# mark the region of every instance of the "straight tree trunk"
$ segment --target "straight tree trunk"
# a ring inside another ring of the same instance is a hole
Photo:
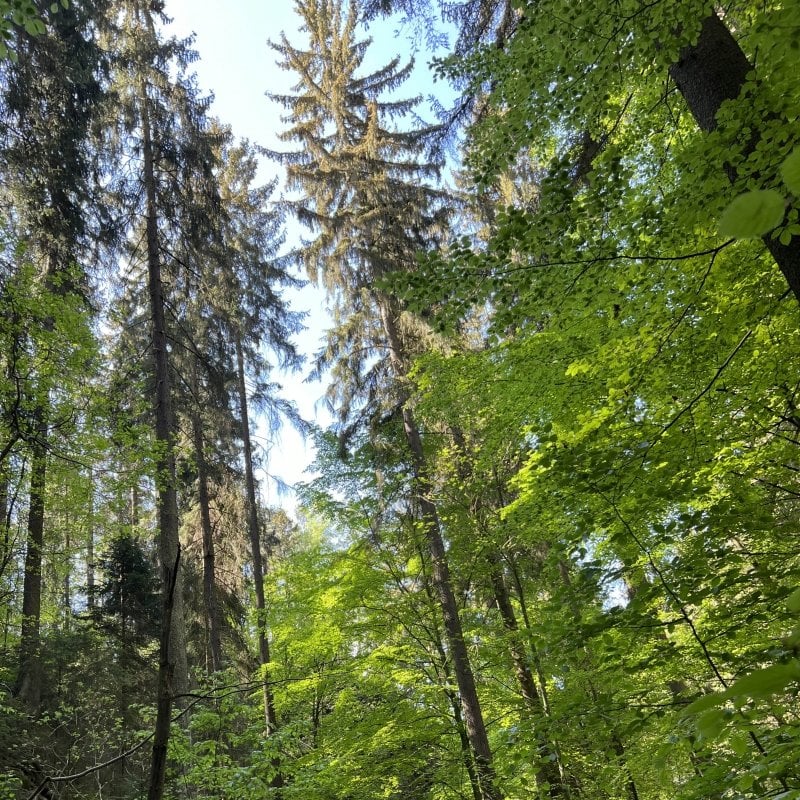
[[[198,493],[201,521],[203,548],[203,596],[208,634],[208,647],[210,671],[215,672],[222,668],[222,658],[219,611],[216,594],[215,581],[215,555],[208,486],[208,471],[205,459],[202,427],[199,417],[195,414],[192,421],[195,455],[198,473]]]
[[[465,727],[474,758],[481,795],[484,800],[498,800],[503,796],[496,784],[492,755],[451,581],[449,566],[436,505],[431,499],[431,487],[420,434],[410,407],[404,403],[402,410],[404,433],[410,456],[424,532],[432,563],[432,581],[441,610],[445,635],[460,697]],[[392,364],[397,378],[403,380],[406,375],[404,353],[388,298],[379,298],[379,303],[382,322]]]
[[[249,426],[249,417],[242,342],[241,335],[238,331],[236,335],[237,378],[240,412],[240,422],[244,456],[247,521],[253,567],[253,576],[256,599],[259,666],[265,671],[263,686],[263,699],[266,735],[270,737],[277,729],[277,720],[269,673],[270,656],[269,643],[266,631],[266,607],[264,591],[264,564],[261,549],[260,533],[258,519],[252,448]],[[277,778],[280,783],[280,773],[276,772]]]
[[[27,545],[24,570],[22,620],[18,674],[15,689],[18,696],[34,715],[38,710],[41,698],[41,682],[42,678],[40,632],[42,580],[42,559],[44,528],[48,429],[43,408],[39,406],[36,410],[36,439],[31,448],[31,469],[27,531]]]
[[[132,538],[136,538],[138,534],[139,517],[140,507],[140,497],[138,484],[135,484],[130,491],[130,518],[131,534]]]
[[[446,650],[442,641],[440,630],[434,619],[433,627],[430,633],[441,665],[442,679],[445,694],[450,704],[461,746],[462,759],[469,779],[473,800],[482,800],[481,788],[476,769],[475,761],[464,721],[458,694],[451,688],[453,681]],[[424,589],[431,608],[435,608],[438,604],[428,575],[424,573]],[[417,548],[421,564],[425,563],[424,551],[420,543]]]
[[[717,126],[716,116],[723,102],[738,97],[746,81],[747,74],[754,68],[723,21],[716,13],[712,12],[703,22],[700,35],[696,44],[684,47],[681,51],[677,62],[670,67],[669,71],[699,127],[706,132],[712,132]],[[788,245],[783,245],[768,234],[762,239],[784,276],[796,299],[800,302],[800,237],[794,237]],[[728,174],[732,181],[737,176],[728,168]],[[754,137],[750,146],[752,152],[758,140]]]
[[[164,790],[167,754],[174,694],[178,686],[185,682],[186,658],[183,636],[183,612],[179,532],[173,433],[173,419],[164,295],[160,261],[153,142],[146,85],[142,84],[139,97],[142,131],[143,177],[146,208],[146,236],[151,325],[151,346],[153,355],[155,384],[154,403],[156,441],[159,447],[156,465],[157,502],[159,525],[159,550],[162,578],[162,612],[157,689],[157,714],[153,744],[148,800],[161,800]]]
[[[9,493],[10,485],[10,481],[1,462],[0,465],[0,531],[2,531],[2,553],[0,553],[0,578],[3,575],[11,560],[10,513]]]
[[[95,523],[94,514],[94,478],[91,466],[88,473],[89,487],[89,508],[88,525],[86,539],[86,548],[87,605],[90,616],[94,613],[95,607],[95,593],[94,548]]]
[[[64,529],[64,544],[66,556],[66,570],[64,578],[63,588],[64,592],[63,596],[64,612],[64,630],[69,631],[71,627],[72,608],[71,587],[71,541],[69,513],[66,514]]]
[[[215,577],[216,573],[214,541],[210,510],[210,501],[208,487],[208,468],[205,456],[203,429],[199,413],[196,409],[192,415],[192,426],[195,456],[198,476],[198,498],[200,510],[203,548],[203,597],[208,635],[208,649],[210,672],[218,672],[222,667],[221,630],[219,609],[216,594]],[[195,402],[199,402],[197,371],[197,359],[193,362]]]

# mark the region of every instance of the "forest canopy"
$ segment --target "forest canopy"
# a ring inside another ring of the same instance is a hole
[[[265,136],[279,108],[277,143],[267,148],[236,135],[196,78],[194,41],[170,35],[169,3],[138,0],[0,1],[0,798],[388,800],[800,800],[800,409],[800,83],[800,16],[787,1],[516,0],[294,0],[298,30],[275,31],[259,57],[288,75],[288,84],[263,76]],[[262,435],[292,425],[314,444],[315,462],[295,507],[266,501],[270,470]],[[290,300],[308,281],[325,292],[325,338],[310,359],[301,350],[304,315]],[[303,419],[280,383],[293,370],[324,388],[329,423]],[[447,84],[446,101],[419,93],[420,76]]]

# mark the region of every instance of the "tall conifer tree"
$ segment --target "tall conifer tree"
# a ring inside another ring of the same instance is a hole
[[[31,460],[21,638],[16,691],[33,710],[38,708],[41,690],[40,624],[47,479],[51,432],[54,420],[51,396],[58,370],[56,349],[69,350],[76,345],[77,330],[68,330],[66,317],[57,318],[60,306],[76,311],[85,327],[89,312],[85,267],[91,230],[87,205],[92,188],[92,167],[97,154],[91,145],[102,98],[100,79],[103,57],[95,39],[106,2],[89,0],[71,5],[50,17],[37,36],[24,29],[16,30],[16,60],[6,62],[0,126],[2,141],[0,164],[4,179],[3,200],[8,218],[14,220],[16,240],[24,243],[25,257],[17,255],[18,291],[40,293],[41,308],[29,330],[16,332],[17,343],[38,365],[25,379],[25,410],[17,408],[12,435],[25,441]],[[37,341],[37,328],[56,338],[47,345]],[[25,262],[30,262],[34,270],[29,286],[25,289]]]
[[[374,422],[382,413],[399,414],[413,480],[411,503],[416,508],[432,562],[432,583],[438,599],[481,796],[487,800],[500,797],[492,765],[492,756],[455,598],[444,540],[421,435],[408,399],[406,380],[413,356],[425,350],[432,337],[421,321],[406,313],[396,298],[379,288],[379,281],[391,272],[413,270],[417,250],[436,247],[448,216],[447,195],[431,186],[440,165],[424,160],[432,129],[420,127],[403,132],[390,126],[389,121],[410,115],[419,99],[391,99],[391,93],[402,86],[413,66],[396,60],[366,75],[360,75],[370,41],[357,38],[359,11],[356,2],[297,2],[311,42],[307,51],[294,48],[285,37],[275,47],[282,57],[281,66],[298,74],[297,94],[272,97],[286,106],[289,128],[281,138],[302,144],[302,152],[275,155],[286,164],[290,186],[302,195],[290,204],[300,220],[316,233],[299,254],[311,277],[322,279],[332,300],[335,324],[320,366],[332,365],[343,433],[369,418]]]
[[[163,600],[156,729],[153,745],[149,798],[156,800],[163,795],[173,698],[186,686],[187,674],[184,628],[175,449],[174,371],[171,351],[176,340],[174,314],[170,315],[170,289],[186,266],[173,257],[175,241],[192,233],[191,226],[202,223],[188,212],[205,204],[194,195],[213,194],[212,162],[206,157],[213,141],[205,115],[208,101],[200,97],[192,79],[185,74],[186,67],[197,57],[187,41],[165,38],[157,31],[157,22],[166,22],[162,4],[133,0],[119,0],[112,5],[113,37],[110,41],[116,55],[114,81],[123,123],[116,139],[125,153],[137,155],[129,172],[115,175],[119,195],[136,221],[143,248],[132,242],[131,258],[143,260],[147,272],[150,318],[150,346],[153,359],[152,395],[155,438],[155,465]]]

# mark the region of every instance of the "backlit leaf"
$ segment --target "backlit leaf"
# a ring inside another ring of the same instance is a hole
[[[776,190],[758,190],[745,193],[734,199],[723,212],[719,222],[719,230],[723,235],[736,238],[750,238],[763,236],[781,223],[784,213],[784,199]]]

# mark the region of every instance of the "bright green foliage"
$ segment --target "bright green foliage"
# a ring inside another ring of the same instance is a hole
[[[755,190],[736,197],[725,210],[719,222],[719,232],[726,236],[738,238],[761,237],[779,225],[784,215],[784,200],[780,193],[774,190]]]
[[[305,490],[305,515],[296,528],[274,512],[260,514],[267,608],[256,614],[239,463],[234,346],[240,336],[254,400],[277,412],[264,342],[278,362],[296,361],[288,338],[297,328],[278,291],[293,282],[276,253],[281,223],[255,179],[257,153],[205,118],[205,102],[191,79],[173,82],[193,56],[180,43],[107,36],[120,95],[138,91],[131,63],[146,71],[158,141],[160,240],[170,291],[171,376],[176,386],[187,637],[196,681],[173,715],[167,796],[296,800],[458,800],[477,796],[456,681],[403,435],[407,407],[423,436],[427,499],[435,504],[500,789],[513,800],[749,800],[800,795],[800,555],[795,544],[800,517],[797,306],[762,243],[798,241],[798,11],[786,1],[726,3],[724,21],[754,66],[739,98],[723,102],[711,132],[700,131],[669,75],[683,47],[695,42],[713,3],[543,0],[507,6],[471,0],[448,11],[459,26],[454,56],[441,63],[482,111],[467,131],[466,201],[452,213],[453,242],[445,246],[448,202],[423,151],[435,130],[399,133],[392,122],[415,106],[391,95],[406,74],[399,61],[369,74],[357,4],[304,2],[310,44],[303,50],[281,38],[277,51],[302,82],[284,102],[296,152],[282,155],[297,194],[286,200],[315,236],[295,254],[332,288],[338,317],[317,367],[336,364],[333,393],[343,416],[317,439],[317,476]],[[49,138],[13,136],[17,109],[37,128],[72,97],[69,80],[26,84],[39,66],[7,63],[16,93],[6,97],[2,172],[6,213],[0,301],[0,685],[14,687],[36,409],[47,406],[49,427],[43,556],[41,713],[35,718],[5,689],[0,702],[0,798],[27,798],[44,779],[103,765],[61,787],[69,797],[134,799],[146,785],[156,666],[152,568],[155,480],[140,234],[117,217],[127,257],[114,302],[92,298],[104,316],[102,348],[82,293],[84,272],[69,265],[93,243],[105,254],[108,240],[82,221],[113,216],[87,192],[92,163],[127,211],[140,212],[136,106],[129,104],[116,140],[93,152],[74,115]],[[206,631],[197,504],[198,452],[190,437],[198,420],[206,449],[225,668],[205,677]],[[381,311],[397,317],[403,369],[388,364]],[[49,284],[45,230],[68,255]],[[64,54],[70,26],[52,22],[46,53]],[[263,683],[274,695],[277,729],[264,736]],[[257,627],[268,635],[271,660],[259,668]],[[56,215],[41,197],[70,184]],[[368,15],[392,5],[411,15],[414,3],[375,1]],[[419,3],[428,25],[434,3]]]
[[[0,59],[9,58],[13,60],[17,58],[16,48],[13,41],[15,33],[15,28],[21,28],[30,36],[42,35],[46,29],[40,10],[33,0],[1,0],[0,5]],[[57,14],[60,9],[69,9],[69,0],[60,0],[49,5],[50,14]]]
[[[795,197],[800,196],[800,148],[795,148],[790,155],[784,162],[781,168],[781,176],[785,184]]]

